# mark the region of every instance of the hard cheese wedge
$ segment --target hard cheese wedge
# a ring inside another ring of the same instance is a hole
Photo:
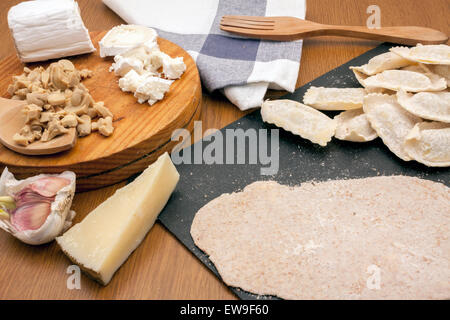
[[[167,202],[179,179],[179,175],[168,154],[165,153],[133,182],[115,192],[112,196],[86,216],[82,222],[75,225],[64,234],[56,239],[65,254],[91,276],[104,285],[108,284],[116,270],[120,267],[141,242],[154,223],[158,215]]]

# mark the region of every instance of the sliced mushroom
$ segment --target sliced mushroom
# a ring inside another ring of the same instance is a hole
[[[92,76],[93,72],[91,70],[87,69],[82,69],[79,73],[82,79],[89,78]]]
[[[21,88],[23,89],[19,89],[15,91],[15,95],[19,96],[20,98],[21,96],[21,100],[25,100],[26,99],[26,95],[31,92],[26,88]]]
[[[26,122],[27,124],[34,120],[39,120],[40,118],[41,113],[43,109],[39,106],[35,104],[28,104],[23,107],[22,111],[24,114],[26,118]]]
[[[41,73],[41,82],[44,88],[48,88],[49,81],[50,77],[49,72],[50,71],[46,70],[45,71]]]
[[[113,118],[113,115],[109,109],[104,106],[104,102],[96,102],[98,103],[94,103],[93,107],[97,112],[100,115],[104,118],[109,117]]]
[[[29,143],[29,139],[26,137],[18,133],[15,133],[13,137],[13,141],[17,144],[23,146],[27,146]]]
[[[41,140],[45,142],[51,140],[57,136],[67,133],[69,130],[66,128],[64,128],[59,120],[53,119],[53,120],[49,122],[48,126],[45,130],[42,135]]]
[[[71,100],[70,101],[72,106],[78,106],[80,105],[83,98],[85,94],[85,93],[82,89],[76,88],[73,92],[71,96]]]
[[[35,136],[31,129],[32,128],[28,125],[25,125],[20,131],[20,132],[15,134],[13,137],[13,141],[20,145],[24,146],[28,146],[27,145],[35,140]]]
[[[57,106],[64,105],[65,103],[65,98],[66,100],[65,94],[58,91],[48,95],[48,102],[50,105]]]
[[[36,92],[32,92],[27,94],[26,99],[28,104],[34,104],[42,108],[47,101],[47,94],[43,93]]]
[[[87,69],[77,70],[71,61],[64,59],[51,63],[47,69],[40,67],[32,69],[25,67],[23,74],[13,77],[13,83],[8,86],[8,93],[16,100],[27,100],[27,105],[22,109],[26,119],[26,126],[14,136],[18,144],[26,145],[36,140],[48,141],[57,136],[68,132],[68,128],[76,127],[79,135],[84,136],[96,130],[108,137],[115,130],[112,124],[113,114],[102,102],[95,102],[88,90],[80,81],[85,78],[92,76],[92,71]],[[101,116],[97,123],[91,120]]]
[[[87,115],[82,115],[80,118],[81,121],[79,123],[77,127],[78,136],[82,137],[90,134],[92,129],[91,126],[91,118]]]
[[[41,123],[45,123],[50,121],[55,117],[55,113],[53,112],[42,112],[41,114],[40,121]]]
[[[98,121],[98,130],[101,134],[105,136],[109,136],[113,133],[114,129],[114,128],[112,124],[112,117],[108,117],[104,118],[100,118]]]
[[[92,119],[96,118],[98,115],[97,111],[93,107],[89,107],[87,111],[87,115]]]
[[[71,61],[66,59],[62,59],[57,62],[60,67],[65,71],[76,71],[75,67]]]
[[[99,126],[98,123],[99,122],[92,122],[91,124],[91,128],[92,132],[97,131],[98,131]]]
[[[62,127],[63,125],[66,129],[67,128],[77,127],[78,123],[78,119],[76,115],[74,114],[69,114],[65,116],[64,116],[61,121]]]

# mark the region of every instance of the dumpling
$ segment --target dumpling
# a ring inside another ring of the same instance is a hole
[[[447,83],[445,79],[434,74],[430,73],[426,74],[407,70],[387,70],[373,76],[368,77],[368,76],[356,70],[353,70],[357,79],[364,88],[383,88],[396,91],[402,90],[410,92],[433,91],[441,91],[447,89]]]
[[[397,102],[395,96],[376,94],[370,94],[365,97],[363,107],[365,113],[373,129],[377,132],[378,136],[382,139],[384,144],[396,155],[404,161],[408,161],[412,159],[405,150],[404,145],[405,138],[416,124],[422,121],[420,118],[404,110]]]
[[[445,167],[450,166],[450,124],[438,122],[423,122],[415,125],[405,139],[404,148],[407,153],[412,159],[431,167]]]
[[[350,69],[358,71],[370,76],[388,70],[401,68],[412,64],[412,62],[392,52],[388,52],[374,57],[370,59],[368,63],[362,66],[358,67],[350,67]]]
[[[411,113],[424,119],[432,120],[450,123],[450,92],[422,92],[414,94],[410,94],[404,91],[399,91],[397,94],[397,101],[404,109]]]
[[[390,49],[390,51],[408,60],[421,63],[427,64],[431,64],[450,65],[450,46],[444,44],[436,45],[423,45],[419,44],[415,47],[410,48],[404,47],[395,47]]]
[[[336,127],[336,123],[335,121],[319,111],[296,101],[289,100],[281,100],[265,101],[261,107],[261,113],[263,121],[274,124],[284,129],[320,145],[325,147],[334,135]]]
[[[363,98],[366,93],[363,88],[333,88],[315,87],[311,87],[306,92],[303,99],[304,104],[320,110],[349,110],[362,108]]]
[[[337,126],[335,134],[335,138],[342,140],[356,142],[366,142],[371,141],[377,138],[378,136],[371,126],[363,109],[356,109],[342,112],[334,118],[336,120]]]
[[[436,74],[441,77],[445,78],[447,82],[447,87],[450,87],[450,65],[427,65],[427,66],[431,72]]]

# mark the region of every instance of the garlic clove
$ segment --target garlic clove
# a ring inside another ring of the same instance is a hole
[[[11,215],[11,223],[18,231],[33,230],[37,230],[43,225],[51,211],[51,204],[47,202],[40,202],[36,203],[31,203],[17,208]]]
[[[5,211],[2,209],[0,209],[0,220],[9,220],[10,218],[10,217],[9,213]]]
[[[9,196],[0,196],[0,209],[14,210],[16,208],[16,204],[14,198]]]
[[[70,210],[76,186],[76,175],[72,172],[67,171],[57,175],[51,175],[43,174],[18,181],[6,167],[0,177],[0,197],[4,196],[9,198],[3,198],[3,206],[0,205],[0,217],[0,228],[9,233],[23,242],[32,245],[38,245],[47,243],[53,240],[71,225],[75,212]],[[15,200],[16,208],[7,209],[6,206],[10,207],[11,200]]]
[[[29,188],[25,188],[27,189],[22,190],[17,194],[15,196],[16,203],[16,207],[20,207],[23,205],[31,203],[40,202],[45,202],[50,203],[54,201],[54,197],[45,197],[33,191]]]
[[[56,193],[64,187],[70,184],[70,180],[64,178],[58,177],[45,177],[38,180],[37,180],[30,184],[30,188],[35,192],[45,197],[52,197],[56,195]]]

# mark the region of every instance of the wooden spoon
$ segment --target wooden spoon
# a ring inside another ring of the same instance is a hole
[[[50,141],[46,142],[37,141],[32,143],[27,146],[23,146],[19,145],[12,140],[15,133],[19,132],[21,128],[25,125],[25,120],[21,110],[26,103],[25,101],[0,98],[0,142],[6,147],[16,152],[26,155],[48,155],[57,153],[71,149],[75,145],[77,137],[76,130],[75,128],[70,128],[68,133],[62,135],[55,138]]]

